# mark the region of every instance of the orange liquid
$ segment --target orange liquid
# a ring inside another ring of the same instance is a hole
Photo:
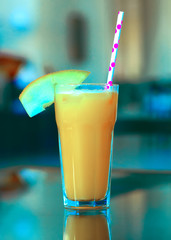
[[[80,94],[74,94],[74,90],[72,94],[59,93],[55,95],[55,108],[56,120],[60,137],[61,145],[63,169],[66,193],[68,198],[72,200],[99,200],[104,198],[106,194],[108,186],[108,180],[110,160],[111,142],[112,133],[116,119],[118,95],[116,92],[84,92]]]
[[[64,235],[63,239],[66,240],[85,240],[89,239],[96,240],[108,240],[109,238],[109,232],[106,218],[104,217],[106,216],[99,215],[89,216],[91,215],[84,216],[86,215],[80,216],[70,215],[67,219]]]

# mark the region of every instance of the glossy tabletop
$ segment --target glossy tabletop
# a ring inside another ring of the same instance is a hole
[[[7,173],[18,172],[18,181],[20,186],[9,189],[1,189],[0,194],[0,240],[50,240],[71,239],[75,240],[94,239],[133,239],[137,240],[160,239],[171,239],[171,175],[169,172],[147,171],[113,170],[112,173],[111,196],[111,207],[107,212],[99,213],[84,213],[80,216],[69,213],[63,209],[62,190],[60,169],[56,167],[42,168],[27,168],[17,167],[15,168],[9,168],[2,171]]]

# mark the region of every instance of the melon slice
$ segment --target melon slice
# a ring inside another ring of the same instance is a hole
[[[66,70],[64,71],[60,71],[48,74],[41,77],[35,80],[28,85],[22,92],[19,97],[20,100],[26,111],[30,117],[32,117],[45,110],[45,108],[51,105],[54,101],[54,84],[80,84],[87,78],[90,73],[91,72],[79,70]]]

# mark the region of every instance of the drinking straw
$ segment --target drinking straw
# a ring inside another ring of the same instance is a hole
[[[109,86],[112,86],[112,81],[114,73],[116,60],[117,56],[118,48],[120,39],[121,29],[122,28],[124,12],[120,11],[119,10],[118,14],[116,27],[114,37],[112,52],[111,57],[109,69],[107,81],[107,85],[106,88],[109,89]]]

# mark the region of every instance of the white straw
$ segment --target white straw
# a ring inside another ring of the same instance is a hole
[[[107,81],[107,84],[111,85],[112,83],[113,76],[114,74],[115,66],[117,55],[119,43],[121,31],[123,20],[124,12],[120,11],[119,10],[118,15],[117,22],[115,32],[114,38],[112,51],[110,64],[109,69]]]

